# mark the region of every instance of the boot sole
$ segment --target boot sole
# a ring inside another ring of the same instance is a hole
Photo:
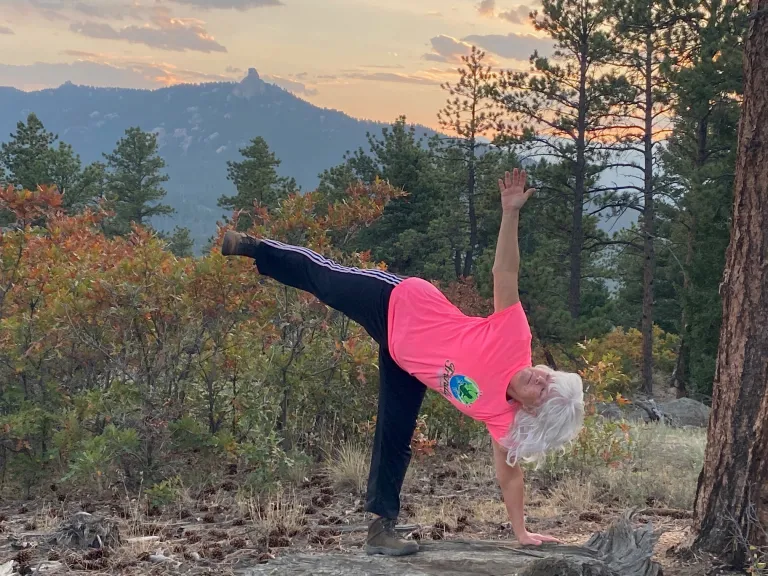
[[[366,551],[367,555],[380,555],[396,557],[403,556],[411,555],[416,553],[419,551],[418,547],[413,548],[409,549],[391,549],[383,547],[372,546],[366,545]]]
[[[230,230],[225,233],[222,243],[221,251],[222,255],[227,256],[235,255],[236,249],[241,237],[238,233]]]

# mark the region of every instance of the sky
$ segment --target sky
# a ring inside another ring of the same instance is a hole
[[[404,113],[410,122],[436,127],[436,113],[448,97],[439,85],[456,79],[460,58],[474,44],[488,52],[487,61],[499,68],[526,69],[532,52],[550,53],[552,43],[539,35],[527,20],[534,3],[520,4],[512,0],[0,0],[0,85],[32,90],[55,87],[67,81],[77,84],[139,88],[156,88],[185,82],[238,81],[253,67],[265,81],[275,83],[316,105],[343,111],[355,117],[390,122]]]

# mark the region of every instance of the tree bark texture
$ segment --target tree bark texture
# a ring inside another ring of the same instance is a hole
[[[586,136],[587,96],[586,92],[587,76],[587,54],[581,54],[579,90],[579,106],[577,122],[576,155],[576,162],[574,168],[574,179],[572,225],[570,244],[570,267],[568,300],[569,310],[573,318],[578,318],[581,310],[581,290],[582,256],[584,241],[583,216],[586,191]]]
[[[745,88],[739,131],[733,221],[722,288],[723,314],[704,467],[699,479],[694,511],[695,547],[718,554],[737,564],[745,562],[749,544],[764,546],[765,534],[757,524],[767,528],[768,482],[768,0],[751,0],[751,17],[747,31],[744,64]]]
[[[654,50],[651,32],[647,31],[644,75],[645,83],[644,169],[643,168],[644,185],[643,229],[644,247],[642,317],[641,325],[642,337],[642,385],[644,393],[650,396],[653,392],[653,320],[654,298],[655,254],[654,246],[655,226],[653,167],[653,124],[654,104],[652,79],[654,78],[652,69]]]

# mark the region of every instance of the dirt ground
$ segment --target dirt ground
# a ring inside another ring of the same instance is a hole
[[[235,476],[157,510],[116,492],[111,498],[97,500],[51,490],[47,497],[32,501],[0,503],[0,567],[13,559],[18,562],[17,573],[64,574],[237,574],[252,565],[298,551],[320,554],[329,552],[362,553],[366,526],[362,496],[355,490],[334,485],[325,474],[315,474],[278,498],[263,503],[241,495]],[[490,464],[472,465],[471,459],[447,453],[414,464],[406,480],[400,523],[412,527],[411,538],[437,540],[459,538],[514,540],[498,490],[489,474]],[[622,511],[608,506],[596,506],[580,512],[565,512],[555,504],[548,488],[531,483],[527,505],[529,529],[549,533],[570,544],[583,544],[595,532],[605,529]],[[637,522],[651,521],[656,528],[664,531],[655,550],[666,576],[697,576],[728,573],[709,558],[682,558],[674,549],[688,536],[689,512],[648,508],[638,512]],[[63,521],[80,511],[118,520],[122,544],[114,550],[66,551],[45,543]]]

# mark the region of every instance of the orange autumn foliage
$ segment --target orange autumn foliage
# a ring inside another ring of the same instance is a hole
[[[0,191],[0,211],[13,214],[16,223],[0,232],[0,451],[5,455],[0,464],[29,488],[46,477],[97,478],[99,486],[133,470],[157,478],[177,461],[195,457],[203,468],[234,460],[253,470],[250,480],[260,489],[273,483],[291,459],[286,450],[297,445],[311,452],[332,427],[336,436],[352,433],[354,423],[369,420],[375,410],[376,381],[373,345],[364,331],[305,295],[258,277],[249,261],[223,258],[217,250],[201,258],[176,258],[153,232],[136,226],[126,237],[105,237],[100,227],[107,214],[97,209],[73,216],[61,211],[61,197],[55,189],[42,188],[34,192],[8,188]],[[387,201],[401,193],[381,181],[351,188],[347,198],[317,214],[315,194],[293,195],[272,212],[256,208],[252,233],[300,243],[352,265],[373,266],[368,254],[343,253],[343,242],[379,217]]]

